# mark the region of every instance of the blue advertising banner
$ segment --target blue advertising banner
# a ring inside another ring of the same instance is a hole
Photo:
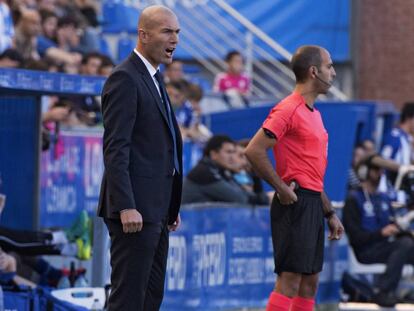
[[[73,75],[58,73],[52,73],[41,71],[7,68],[0,68],[0,87],[2,90],[16,90],[20,93],[24,91],[35,92],[45,94],[45,93],[64,94],[71,94],[92,95],[99,94],[102,90],[105,79],[97,76]]]
[[[60,132],[58,141],[51,146],[50,150],[42,153],[41,160],[41,182],[40,209],[39,216],[40,222],[39,227],[43,228],[59,226],[62,227],[69,226],[82,210],[86,210],[91,214],[95,214],[98,202],[102,175],[104,170],[102,148],[102,131],[93,131],[89,130],[84,132],[76,131],[64,131]],[[188,142],[183,145],[183,153],[184,173],[186,174],[201,156],[201,146]]]
[[[250,307],[264,307],[270,293],[274,286],[276,278],[274,272],[273,249],[270,234],[269,207],[244,207],[235,205],[211,204],[210,205],[184,206],[182,213],[183,224],[179,231],[170,235],[170,248],[167,268],[166,289],[162,310],[213,310]],[[335,242],[329,242],[326,238],[325,245],[325,258],[324,267],[320,277],[320,285],[317,298],[317,303],[339,302],[340,279],[344,270],[347,266],[347,245],[345,241]]]
[[[42,153],[41,162],[41,182],[40,227],[68,226],[79,213],[81,211],[85,209],[89,212],[95,214],[98,200],[103,169],[102,140],[100,132],[94,135],[90,132],[85,133],[77,132],[62,132],[58,141],[49,151]]]

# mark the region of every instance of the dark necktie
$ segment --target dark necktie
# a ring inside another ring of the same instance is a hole
[[[176,135],[173,122],[172,119],[172,113],[171,109],[164,84],[162,80],[162,77],[158,69],[157,71],[154,75],[154,76],[158,83],[161,96],[161,99],[164,105],[166,110],[168,123],[169,127],[173,140],[173,152],[174,166],[176,173],[180,173],[179,165],[177,148]]]

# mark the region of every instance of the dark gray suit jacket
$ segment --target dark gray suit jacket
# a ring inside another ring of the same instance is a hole
[[[166,110],[153,80],[143,62],[133,51],[126,60],[116,67],[105,83],[102,93],[102,106],[104,129],[103,147],[105,170],[102,182],[98,210],[98,216],[109,218],[119,218],[120,210],[135,208],[142,214],[144,222],[159,222],[167,216],[170,224],[174,222],[178,214],[181,201],[182,181],[182,174],[173,175],[173,140],[168,124]],[[174,115],[173,122],[176,135],[180,172],[182,173],[182,142],[180,132]]]

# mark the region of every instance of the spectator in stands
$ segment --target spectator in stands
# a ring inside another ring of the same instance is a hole
[[[98,75],[105,76],[103,77],[108,77],[112,71],[115,65],[114,63],[109,56],[103,55],[101,55],[101,65],[98,71]]]
[[[254,174],[253,169],[249,161],[245,155],[245,148],[247,147],[249,140],[243,140],[236,143],[235,163],[233,171],[235,180],[248,194],[256,195],[257,199],[256,204],[265,205],[270,203],[268,194],[264,191],[262,183],[260,179]]]
[[[13,40],[13,44],[14,48],[20,52],[24,60],[31,59],[40,59],[40,56],[37,50],[37,37],[41,32],[41,21],[40,16],[38,12],[34,10],[27,10],[22,12],[22,14],[16,28],[16,32]]]
[[[187,136],[194,142],[205,143],[212,135],[211,131],[203,124],[201,119],[202,115],[202,111],[201,109],[200,102],[203,97],[203,90],[197,84],[189,83],[187,87],[187,101],[191,104],[192,114],[192,119],[189,127],[187,131]]]
[[[166,83],[181,83],[182,81],[186,81],[183,70],[183,65],[182,61],[178,60],[174,60],[171,64],[166,64],[165,66],[164,79]]]
[[[75,0],[74,2],[77,8],[80,12],[87,26],[96,27],[100,26],[99,25],[97,14],[99,4],[96,1],[92,0]]]
[[[394,213],[390,203],[390,199],[388,195],[377,191],[382,172],[382,169],[368,161],[362,164],[365,168],[365,175],[360,188],[350,192],[345,204],[343,214],[344,224],[352,247],[358,260],[362,263],[368,264],[375,263],[385,263],[387,267],[383,275],[381,275],[375,284],[374,295],[373,301],[382,306],[390,307],[394,306],[397,302],[395,291],[398,285],[400,279],[403,266],[406,263],[414,264],[414,240],[411,234],[406,234],[392,221]]]
[[[7,68],[17,68],[21,67],[23,63],[23,59],[21,55],[17,50],[13,49],[7,49],[1,54],[0,55],[0,67]]]
[[[193,116],[193,112],[191,104],[187,100],[187,90],[188,82],[170,82],[166,84],[166,89],[170,99],[172,107],[174,110],[176,117],[183,139],[187,138],[187,130],[190,126]]]
[[[381,152],[382,156],[387,159],[391,159],[401,165],[408,165],[412,163],[413,157],[413,150],[412,143],[413,145],[414,123],[414,103],[406,103],[403,108],[400,117],[400,122],[398,126],[393,128],[390,133],[386,136],[384,140],[384,144]],[[391,173],[386,175],[393,184],[396,178],[396,174]]]
[[[244,61],[242,56],[240,52],[236,51],[230,51],[226,56],[225,60],[227,64],[227,72],[220,73],[216,76],[213,89],[214,92],[218,92],[223,94],[223,98],[227,105],[231,108],[241,105],[238,103],[244,103],[245,106],[249,106],[249,103],[246,97],[250,94],[250,90],[251,84],[250,78],[244,73]]]
[[[95,125],[102,120],[101,106],[97,99],[93,96],[69,96],[67,97],[63,97],[64,100],[70,102],[70,106],[72,110],[76,113],[77,117],[84,125],[91,126]],[[80,74],[87,75],[98,75],[98,71],[101,65],[102,55],[95,52],[84,55],[80,69]]]
[[[360,143],[359,145],[358,145],[354,148],[353,153],[352,159],[351,166],[348,170],[348,189],[355,189],[359,187],[361,183],[359,177],[358,179],[357,171],[357,167],[366,156],[366,152],[364,148]]]
[[[39,11],[41,18],[42,35],[38,37],[38,42],[42,38],[46,39],[53,42],[55,45],[57,38],[56,40],[57,31],[58,19],[57,15],[53,12],[48,10],[41,10]],[[40,45],[40,42],[37,43]]]
[[[219,135],[215,135],[207,142],[203,152],[203,157],[193,169],[189,173],[184,181],[183,188],[183,203],[218,202],[238,203],[247,204],[258,204],[258,199],[256,195],[246,192],[233,178],[232,170],[235,166],[235,157],[236,149],[235,142],[227,136]]]
[[[80,70],[80,73],[84,75],[91,75],[95,76],[98,75],[98,72],[102,64],[102,54],[101,54],[97,52],[93,52],[86,54],[82,59]]]
[[[75,18],[69,16],[65,16],[58,20],[57,39],[57,44],[59,48],[65,51],[70,52],[81,52],[80,43],[80,35],[78,30],[78,26],[77,22]]]
[[[366,153],[369,155],[377,152],[377,149],[375,144],[373,140],[371,139],[364,139],[361,144],[363,147]]]
[[[3,53],[4,51],[12,46],[12,39],[14,35],[14,27],[11,12],[7,3],[6,0],[0,0],[0,53]]]
[[[50,11],[42,10],[40,12],[42,20],[41,27],[42,25],[42,33],[37,38],[37,50],[40,56],[45,59],[50,59],[54,63],[61,64],[65,64],[62,66],[73,66],[78,67],[82,57],[78,52],[65,51],[57,46],[57,25],[58,19],[56,14]]]

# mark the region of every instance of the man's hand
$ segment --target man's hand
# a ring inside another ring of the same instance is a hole
[[[293,183],[289,186],[283,183],[279,190],[278,191],[277,195],[282,205],[287,205],[292,204],[297,201],[297,196],[294,191],[295,187],[295,184]]]
[[[344,232],[344,228],[341,222],[335,213],[333,215],[329,217],[328,222],[329,232],[328,239],[331,240],[339,240],[342,236]]]
[[[382,228],[381,231],[382,236],[387,237],[389,237],[395,235],[400,232],[400,230],[397,225],[393,224],[388,224],[388,225]]]
[[[123,226],[123,232],[126,233],[133,233],[141,231],[143,226],[143,222],[142,215],[135,209],[129,209],[120,212],[120,216],[121,222]]]
[[[179,213],[176,220],[172,225],[168,225],[168,228],[170,232],[176,231],[179,227],[181,223],[181,219]]]

